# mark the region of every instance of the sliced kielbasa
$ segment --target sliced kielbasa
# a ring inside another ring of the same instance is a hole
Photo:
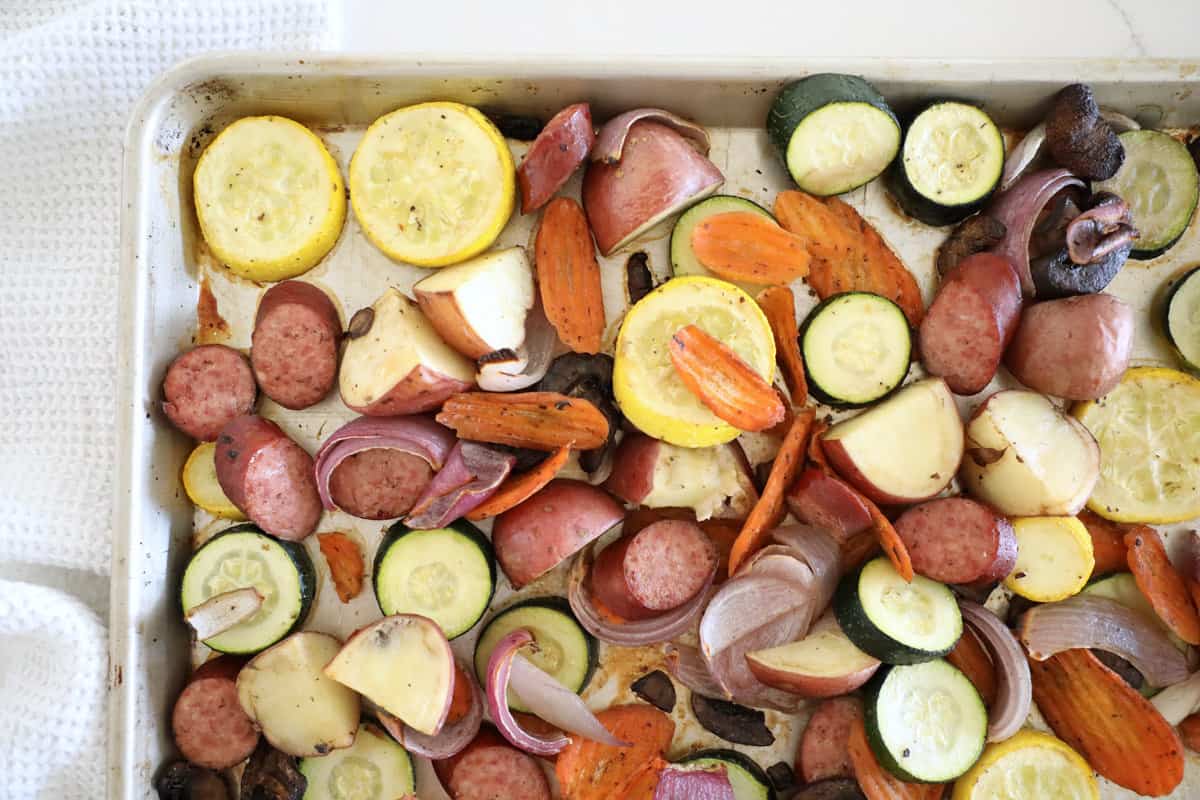
[[[434,472],[428,462],[417,456],[400,450],[387,448],[372,448],[355,453],[345,458],[334,470],[330,477],[329,490],[336,507],[356,517],[378,520],[400,517],[409,511],[431,481]]]
[[[833,778],[853,778],[853,769],[848,749],[848,741],[852,727],[863,714],[860,700],[850,697],[838,697],[825,700],[815,709],[802,735],[795,771],[808,783]]]
[[[304,539],[316,528],[322,508],[316,484],[313,458],[289,437],[275,423],[258,416],[248,415],[237,418],[222,428],[217,439],[215,458],[218,481],[229,500],[265,532],[283,539],[298,541]]]
[[[785,497],[789,510],[800,522],[824,529],[832,534],[842,543],[872,526],[871,514],[860,495],[840,479],[818,468],[808,468],[800,475],[788,491]]]
[[[699,526],[690,521],[665,519],[655,522],[632,535],[623,537],[600,553],[593,566],[591,586],[599,601],[616,614],[627,619],[646,619],[683,605],[697,593],[716,569],[718,558],[716,548]]]
[[[172,729],[177,746],[184,757],[194,764],[216,770],[232,767],[249,757],[259,742],[259,732],[239,703],[236,682],[237,674],[245,660],[230,656],[222,656],[205,663],[198,669],[176,701],[172,715]]]
[[[341,326],[336,308],[326,293],[312,284],[291,280],[276,284],[265,292],[259,304],[255,319],[250,357],[254,375],[263,393],[282,406],[296,410],[306,408],[320,401],[330,392],[337,378],[338,354]]]
[[[508,800],[551,800],[550,787],[545,775],[533,758],[511,746],[489,727],[485,727],[463,751],[452,758],[435,763],[435,769],[445,789],[454,800]]]
[[[237,351],[223,345],[201,345],[177,357],[168,368],[163,383],[163,411],[175,427],[195,439],[202,441],[213,441],[228,422],[253,410],[257,391],[253,374],[245,357]]]
[[[522,203],[522,214],[530,213],[544,205],[586,159],[595,141],[589,104],[579,103],[567,107],[556,114],[546,125],[531,145],[517,171]]]
[[[959,584],[986,583],[1003,579],[1014,567],[1017,556],[1017,543],[1011,522],[984,505],[963,497],[952,497],[933,500],[909,509],[895,521],[894,526],[907,548],[916,572],[937,581]]]
[[[921,362],[930,374],[944,378],[950,389],[956,394],[969,395],[982,391],[992,379],[1015,328],[1021,309],[1022,296],[1018,276],[1009,261],[990,253],[979,253],[968,257],[946,276],[919,329],[919,346]]]

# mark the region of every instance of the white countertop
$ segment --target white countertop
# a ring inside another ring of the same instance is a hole
[[[1191,0],[872,0],[817,2],[810,0],[644,0],[635,3],[570,0],[525,0],[517,4],[407,0],[342,0],[344,27],[340,39],[348,51],[399,54],[409,52],[460,54],[505,53],[599,57],[629,55],[824,58],[846,56],[1012,59],[1040,57],[1200,58],[1200,5]]]

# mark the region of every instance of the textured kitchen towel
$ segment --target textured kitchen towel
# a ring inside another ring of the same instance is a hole
[[[104,796],[105,763],[103,746],[106,703],[104,685],[108,662],[104,627],[94,613],[77,600],[57,590],[21,582],[0,580],[0,721],[0,795],[1,799],[94,800]]]
[[[309,50],[333,47],[338,7],[327,0],[220,0],[212,3],[165,0],[87,2],[80,0],[0,0],[0,415],[0,560],[71,567],[101,573],[109,572],[114,462],[120,447],[114,434],[117,293],[121,147],[131,108],[150,81],[182,59],[210,51],[243,48]]]

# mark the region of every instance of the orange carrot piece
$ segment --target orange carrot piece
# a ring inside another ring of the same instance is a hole
[[[1200,609],[1200,582],[1190,578],[1185,578],[1191,598],[1199,611]]]
[[[1077,518],[1083,523],[1091,538],[1095,563],[1092,573],[1092,577],[1125,570],[1127,566],[1127,549],[1124,542],[1124,536],[1128,529],[1124,526],[1104,519],[1090,510],[1085,509],[1078,514]]]
[[[328,564],[336,592],[341,602],[346,603],[358,596],[362,589],[364,574],[364,564],[361,551],[357,543],[343,532],[332,532],[318,534],[319,547]]]
[[[446,721],[447,725],[461,720],[469,711],[472,705],[473,695],[470,684],[471,679],[456,660],[455,665],[455,680],[451,704]]]
[[[692,249],[699,262],[722,279],[760,284],[787,284],[808,274],[811,257],[807,248],[807,241],[760,214],[748,212],[728,212],[706,218],[693,229],[691,236]]]
[[[767,481],[762,493],[744,524],[730,552],[728,574],[733,575],[744,559],[760,548],[764,543],[768,534],[783,518],[785,513],[784,496],[787,489],[792,484],[803,457],[815,415],[814,408],[806,407],[798,411],[795,421],[785,437],[769,473]]]
[[[1158,796],[1171,792],[1182,781],[1184,766],[1183,751],[1179,736],[1152,704],[1086,649],[1074,649],[1061,652],[1043,661],[1029,659],[1033,685],[1033,700],[1054,733],[1081,754],[1100,775],[1115,783],[1140,794]]]
[[[938,800],[944,792],[945,784],[921,784],[905,782],[893,775],[880,765],[868,742],[863,718],[859,717],[853,721],[847,745],[855,777],[864,795],[870,800]]]
[[[654,794],[660,779],[662,771],[669,763],[660,758],[655,760],[649,768],[645,769],[635,781],[629,786],[624,795],[623,800],[653,800]]]
[[[566,463],[570,452],[570,447],[562,446],[539,464],[526,472],[508,478],[489,499],[466,515],[468,520],[477,521],[496,516],[526,500],[546,485]]]
[[[1183,577],[1173,567],[1157,532],[1148,526],[1139,525],[1125,535],[1128,565],[1140,590],[1144,594],[1165,624],[1178,636],[1189,644],[1200,645],[1200,619]]]
[[[626,790],[641,783],[645,772],[657,768],[674,735],[675,725],[670,717],[655,707],[647,705],[627,705],[614,707],[597,713],[597,719],[617,738],[632,744],[628,747],[617,747],[599,743],[583,737],[571,737],[571,743],[557,756],[555,770],[564,800],[610,800],[624,796]]]
[[[782,227],[809,242],[809,249],[815,261],[839,263],[850,258],[855,246],[855,232],[847,226],[842,218],[818,198],[798,190],[790,190],[777,195],[774,207],[774,216]]]
[[[1178,726],[1178,731],[1183,744],[1189,749],[1195,752],[1200,752],[1200,714],[1192,714],[1181,722]]]
[[[994,664],[973,630],[965,626],[963,632],[955,647],[946,657],[947,661],[965,674],[980,694],[986,707],[990,709],[996,700],[997,692],[997,678]]]
[[[772,286],[760,292],[756,298],[765,315],[772,330],[776,346],[777,360],[783,372],[791,397],[792,404],[799,406],[807,405],[808,397],[807,381],[803,360],[798,341],[798,327],[792,290],[784,286]]]
[[[776,393],[783,408],[783,415],[778,423],[764,431],[765,434],[778,438],[782,438],[790,428],[795,416],[792,406],[788,398],[778,386],[772,386]]]
[[[578,353],[596,353],[601,349],[605,322],[601,275],[592,236],[584,210],[574,199],[557,196],[545,207],[535,240],[535,263],[539,288],[545,315],[565,345]]]
[[[878,538],[873,529],[869,528],[851,536],[842,543],[840,548],[844,567],[848,571],[855,569],[878,554],[880,548]]]
[[[875,533],[883,550],[897,571],[906,582],[911,582],[915,574],[907,548],[890,521],[870,498],[858,493],[860,498],[867,508],[871,516]]]
[[[808,460],[827,474],[834,474],[832,469],[828,462],[823,450],[821,439],[822,435],[828,430],[829,426],[828,422],[822,420],[816,422],[810,435],[810,440],[807,453]]]
[[[709,410],[726,422],[742,430],[759,431],[772,427],[783,418],[785,407],[771,385],[732,350],[695,325],[685,325],[674,334],[669,344],[670,357],[677,373],[684,384]]]

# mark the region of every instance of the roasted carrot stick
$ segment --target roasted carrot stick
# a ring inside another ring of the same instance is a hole
[[[1104,519],[1089,510],[1079,512],[1077,517],[1085,526],[1091,538],[1095,563],[1092,573],[1092,577],[1125,570],[1127,566],[1127,549],[1124,542],[1124,536],[1128,529],[1124,526]]]
[[[879,764],[868,742],[863,719],[859,717],[854,720],[847,744],[855,776],[864,795],[870,800],[936,800],[942,797],[944,790],[944,784],[925,784],[907,783],[894,776]]]
[[[979,692],[986,707],[991,708],[995,701],[997,693],[997,679],[994,664],[976,635],[972,630],[964,626],[963,633],[955,647],[946,657],[947,661],[965,674]]]
[[[775,339],[777,358],[791,395],[792,404],[799,406],[807,404],[808,390],[804,365],[798,342],[798,327],[792,290],[784,286],[772,286],[761,291],[756,298],[770,325]]]
[[[331,532],[318,534],[319,547],[328,564],[337,595],[342,603],[348,603],[361,592],[364,574],[364,564],[361,551],[357,543],[343,532]]]
[[[553,478],[566,462],[571,448],[563,446],[533,468],[521,474],[508,478],[489,499],[466,515],[469,520],[477,521],[496,516],[524,501],[542,488]]]
[[[1156,612],[1173,632],[1187,643],[1195,645],[1200,644],[1200,619],[1183,577],[1175,570],[1168,557],[1160,537],[1152,528],[1142,525],[1135,528],[1125,535],[1128,565],[1140,590],[1150,602]]]
[[[674,334],[669,344],[670,358],[681,381],[705,406],[724,421],[742,430],[759,431],[772,427],[783,418],[786,408],[772,386],[731,349],[695,325],[685,325]]]
[[[728,212],[706,218],[693,229],[691,237],[692,249],[697,259],[712,272],[724,279],[761,284],[787,284],[808,274],[811,257],[805,239],[786,230],[774,221],[760,214],[748,212]]]

